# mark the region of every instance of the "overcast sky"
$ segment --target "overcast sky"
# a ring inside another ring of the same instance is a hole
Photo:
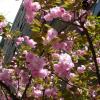
[[[6,17],[7,21],[12,22],[13,22],[15,17],[17,13],[19,8],[22,1],[23,0],[0,0],[0,14],[4,15]]]

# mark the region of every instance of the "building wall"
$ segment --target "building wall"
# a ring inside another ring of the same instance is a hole
[[[11,31],[17,31],[15,30],[22,32],[22,34],[27,34],[31,32],[29,25],[26,23],[25,16],[25,10],[23,6],[23,2],[20,7],[16,17],[12,26]]]
[[[26,23],[25,16],[25,10],[23,6],[23,1],[22,4],[21,4],[15,19],[11,29],[12,32],[16,31],[20,31],[21,33],[22,34],[29,35],[31,32],[30,26]],[[15,40],[13,39],[6,39],[4,43],[3,51],[5,52],[3,52],[5,57],[4,58],[4,62],[5,64],[10,62],[12,58],[13,57],[16,50]]]
[[[100,17],[99,13],[100,15],[100,0],[97,0],[97,3],[94,5],[93,10],[94,15],[99,15]]]

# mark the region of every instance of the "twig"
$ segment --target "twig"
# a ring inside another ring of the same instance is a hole
[[[43,93],[42,100],[45,100],[45,89],[43,89]]]
[[[16,95],[18,95],[19,89],[20,89],[19,84],[19,76],[18,78],[18,86]]]
[[[20,100],[24,100],[24,99],[26,95],[26,93],[31,83],[32,78],[32,74],[29,79],[29,81],[26,86],[24,91]]]
[[[98,81],[99,85],[100,83],[100,76],[99,67],[97,63],[96,57],[96,53],[92,42],[91,37],[90,37],[87,29],[83,26],[82,27],[84,31],[85,36],[86,35],[88,43],[89,43],[89,46],[92,53],[92,57],[95,65],[96,70],[96,74]]]
[[[6,94],[5,91],[1,86],[2,91],[5,96],[6,100],[9,100],[7,96],[7,92]]]
[[[11,91],[11,89],[5,84],[1,81],[0,80],[0,85],[5,89],[6,89],[8,93],[12,99],[13,100],[20,100],[15,96],[17,95],[14,95]]]
[[[54,73],[58,78],[71,86],[76,87],[78,87],[76,85],[72,84],[71,85],[68,81],[70,80],[66,79],[66,80]]]

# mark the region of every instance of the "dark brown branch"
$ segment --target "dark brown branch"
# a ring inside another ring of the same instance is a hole
[[[12,99],[13,100],[20,100],[15,96],[17,95],[14,95],[9,87],[1,81],[0,80],[0,85],[6,90]]]
[[[65,30],[68,26],[72,25],[77,28],[77,27],[81,28],[81,26],[77,24],[76,24],[73,22],[69,22],[61,21],[65,23],[65,25],[66,26],[62,27],[62,29],[57,32],[60,33]]]
[[[68,79],[67,78],[65,79],[56,74],[57,73],[52,72],[52,74],[53,74],[61,80],[67,84],[74,87],[78,87],[78,86],[74,84],[70,84]]]
[[[1,86],[2,91],[5,96],[6,100],[9,100],[7,94],[3,88]]]
[[[43,89],[43,93],[42,100],[45,100],[45,89]]]
[[[26,98],[26,93],[31,83],[32,79],[32,74],[29,79],[29,81],[26,86],[21,98],[21,100],[24,100],[25,96]]]
[[[96,57],[96,53],[92,42],[91,37],[90,37],[87,29],[83,26],[82,27],[84,31],[85,36],[86,35],[88,43],[89,43],[89,46],[92,53],[92,57],[95,65],[96,70],[96,74],[98,81],[99,85],[100,83],[100,76],[99,67],[97,63]]]

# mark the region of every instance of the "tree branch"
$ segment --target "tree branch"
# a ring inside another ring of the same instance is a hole
[[[5,84],[1,81],[0,80],[0,85],[6,90],[7,90],[8,93],[12,99],[13,100],[20,100],[16,97],[17,96],[12,93],[10,88]]]
[[[2,91],[5,96],[6,100],[9,100],[7,95],[4,89],[1,87]]]
[[[20,100],[24,100],[24,99],[26,95],[26,93],[31,83],[32,78],[32,74],[29,79],[29,81],[26,86],[24,91]]]
[[[88,31],[83,25],[82,27],[84,31],[85,36],[86,35],[88,43],[89,43],[89,46],[92,53],[92,57],[95,65],[96,70],[96,74],[98,81],[99,85],[100,83],[100,76],[99,67],[97,63],[96,57],[96,53],[91,39],[89,35]]]

